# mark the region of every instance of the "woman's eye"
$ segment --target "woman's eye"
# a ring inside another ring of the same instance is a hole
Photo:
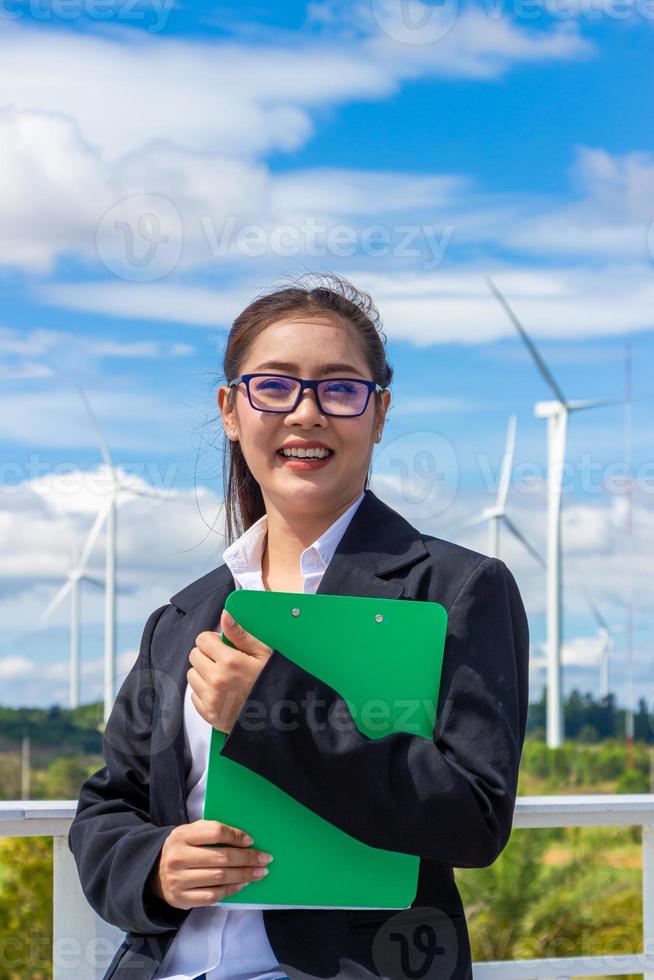
[[[329,386],[328,391],[338,393],[350,393],[356,389],[353,385],[341,382],[335,382]]]
[[[266,381],[257,385],[257,390],[286,390],[288,386],[283,383],[270,381]]]

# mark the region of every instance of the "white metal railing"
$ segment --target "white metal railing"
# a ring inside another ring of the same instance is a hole
[[[473,968],[475,980],[569,980],[573,977],[614,976],[643,973],[646,980],[654,980],[654,794],[604,794],[594,795],[517,797],[513,829],[576,826],[617,826],[636,825],[642,827],[643,947],[641,951],[622,955],[606,955],[474,963]],[[49,836],[54,838],[53,895],[53,980],[97,980],[102,977],[115,951],[124,937],[124,933],[98,917],[88,904],[82,892],[75,864],[67,844],[68,829],[76,810],[76,801],[0,801],[0,837]]]

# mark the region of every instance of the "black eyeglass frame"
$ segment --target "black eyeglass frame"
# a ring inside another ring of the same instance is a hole
[[[384,387],[373,381],[359,378],[345,377],[333,377],[314,380],[304,379],[289,375],[266,372],[255,372],[241,375],[227,382],[227,386],[236,386],[242,382],[245,383],[248,399],[251,407],[257,411],[284,414],[295,411],[307,387],[313,389],[319,409],[322,413],[333,417],[348,418],[358,417],[365,412],[373,391],[384,391]],[[288,379],[300,382],[300,388],[293,406],[285,409],[263,409],[253,403],[250,390],[250,380],[256,377],[271,377]],[[334,381],[344,381],[355,382],[365,385],[369,390],[362,410],[357,413],[348,414],[327,412],[322,406],[318,390],[319,384],[330,383]]]

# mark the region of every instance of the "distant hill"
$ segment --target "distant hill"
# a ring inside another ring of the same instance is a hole
[[[99,754],[102,748],[103,706],[100,701],[72,709],[56,706],[44,709],[0,707],[0,743],[20,743],[24,731],[28,731],[33,745],[56,746],[64,753]],[[593,742],[625,736],[625,708],[618,708],[613,693],[604,699],[595,700],[591,693],[582,694],[575,688],[564,701],[565,739]],[[646,699],[640,698],[634,717],[634,734],[637,741],[654,744],[654,718],[648,713]],[[540,700],[529,705],[527,724],[527,734],[545,739],[546,695],[545,689]]]
[[[5,743],[21,743],[24,732],[28,732],[32,743],[38,745],[57,746],[63,752],[77,752],[81,754],[98,754],[102,752],[103,704],[98,702],[71,709],[55,706],[45,709],[0,707],[0,739]]]

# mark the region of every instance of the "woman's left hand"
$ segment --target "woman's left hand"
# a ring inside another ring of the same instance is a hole
[[[187,674],[187,680],[192,689],[191,700],[201,716],[219,731],[229,733],[258,676],[272,654],[273,649],[243,629],[223,608],[220,624],[223,634],[235,645],[235,649],[224,643],[219,632],[205,631],[197,636],[188,660],[192,665]]]

